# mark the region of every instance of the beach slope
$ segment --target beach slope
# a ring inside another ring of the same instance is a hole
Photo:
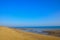
[[[0,40],[60,40],[60,38],[58,37],[50,36],[38,34],[31,33],[29,32],[25,32],[21,30],[17,30],[12,28],[4,27],[0,27]]]

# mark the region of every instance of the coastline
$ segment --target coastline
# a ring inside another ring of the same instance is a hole
[[[9,40],[7,39],[12,40],[60,40],[60,37],[51,36],[39,34],[28,32],[24,32],[23,30],[19,30],[11,28],[1,27],[0,26],[0,31],[4,31],[2,32],[0,32],[0,40]]]

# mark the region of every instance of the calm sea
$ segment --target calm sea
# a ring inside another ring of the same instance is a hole
[[[23,31],[36,33],[41,34],[49,34],[42,31],[51,30],[60,30],[60,26],[37,26],[29,27],[23,26],[25,27],[13,27],[17,29],[22,29]]]

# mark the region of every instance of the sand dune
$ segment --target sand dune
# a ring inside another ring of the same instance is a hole
[[[60,38],[58,37],[50,36],[38,34],[31,33],[27,32],[23,32],[23,31],[10,28],[4,27],[0,27],[0,40],[60,40]]]

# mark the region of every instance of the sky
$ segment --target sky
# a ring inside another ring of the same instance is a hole
[[[0,26],[60,26],[60,0],[0,0]]]

